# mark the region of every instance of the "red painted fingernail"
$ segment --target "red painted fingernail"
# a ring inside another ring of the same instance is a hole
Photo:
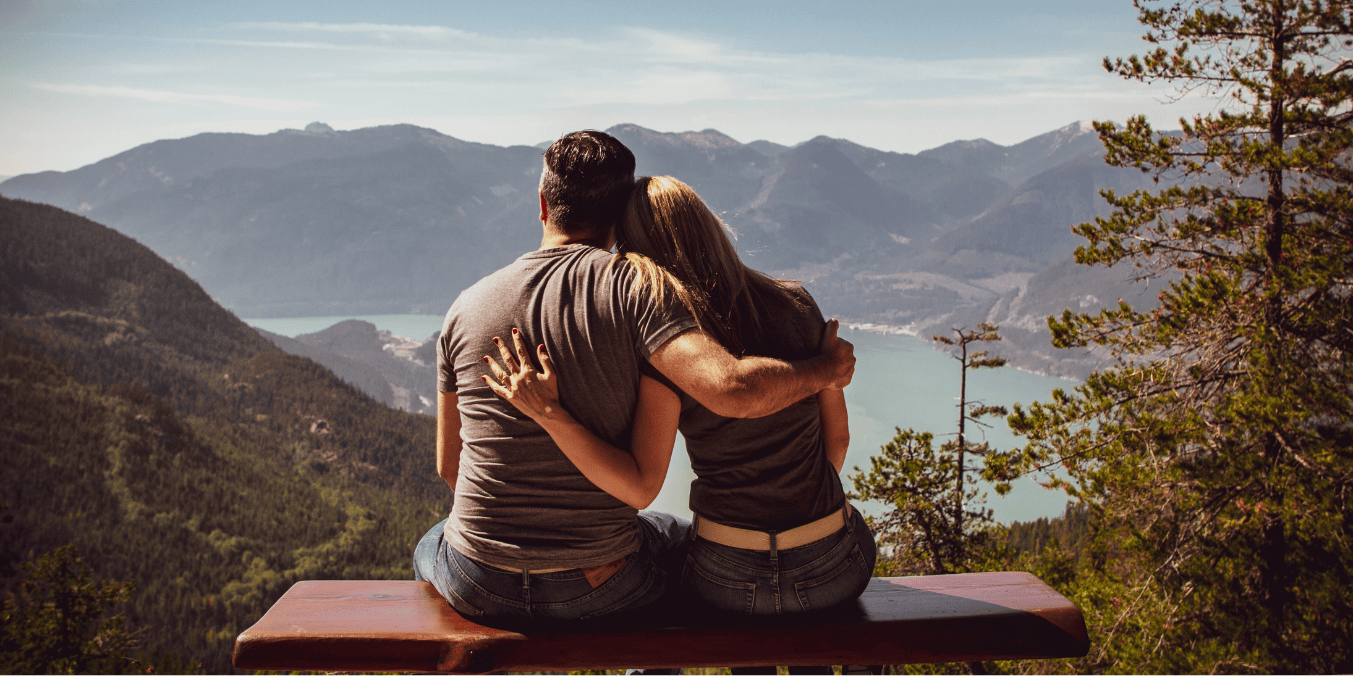
[[[517,328],[513,328],[512,331],[513,335],[518,335],[519,333],[518,329]]]
[[[497,344],[500,342],[498,337],[494,337],[493,340],[494,343]]]
[[[489,357],[487,356],[482,357],[483,361],[487,362],[489,361]]]

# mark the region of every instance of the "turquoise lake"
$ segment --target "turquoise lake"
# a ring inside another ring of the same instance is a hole
[[[849,477],[853,467],[868,468],[870,456],[894,436],[896,427],[934,432],[937,444],[956,431],[959,369],[957,360],[932,348],[928,341],[906,335],[884,335],[843,328],[841,336],[855,344],[857,367],[852,384],[846,389],[852,440],[842,477]],[[1005,368],[970,372],[969,397],[1008,406],[1016,402],[1046,401],[1054,388],[1072,388],[1072,381]],[[990,492],[988,502],[998,520],[1005,523],[1060,515],[1067,501],[1063,493],[1044,489],[1028,478],[1018,483],[1004,499]],[[687,505],[688,487],[692,475],[679,439],[667,480],[652,509],[690,517]],[[376,315],[356,317],[394,334],[424,340],[439,330],[442,317],[429,315]],[[351,316],[245,319],[252,326],[283,335],[292,336],[319,331]],[[992,419],[993,427],[985,431],[987,441],[997,448],[1014,448],[1018,441],[1001,420]],[[1000,355],[998,342],[990,347],[993,354]],[[970,437],[980,439],[981,432],[970,432]]]

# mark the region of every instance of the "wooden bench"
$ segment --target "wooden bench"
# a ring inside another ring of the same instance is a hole
[[[716,667],[720,666],[886,664],[1076,657],[1087,654],[1089,642],[1080,609],[1034,576],[1020,571],[919,577],[874,578],[858,602],[821,617],[771,625],[750,619],[731,627],[637,627],[525,634],[482,626],[460,617],[428,583],[391,581],[306,581],[297,583],[253,626],[236,638],[233,659],[235,668],[257,670],[445,672],[460,673],[589,670],[658,667]]]

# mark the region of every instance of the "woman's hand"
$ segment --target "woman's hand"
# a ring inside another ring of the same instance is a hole
[[[514,328],[512,334],[516,354],[509,350],[506,344],[497,337],[492,340],[499,350],[503,365],[486,355],[484,359],[489,365],[495,377],[481,376],[485,383],[499,396],[540,424],[570,418],[560,405],[558,399],[558,382],[544,344],[540,345],[537,352],[541,366],[538,371],[534,366],[518,330]]]
[[[493,340],[500,353],[502,365],[488,356],[483,357],[493,372],[493,377],[482,377],[493,391],[540,425],[574,466],[597,487],[638,510],[647,508],[659,492],[667,472],[680,415],[680,398],[657,380],[642,375],[639,380],[639,395],[634,414],[634,442],[631,448],[622,450],[602,440],[578,422],[559,405],[557,377],[544,344],[538,348],[539,370],[534,367],[519,331],[513,328],[514,353],[497,336]]]

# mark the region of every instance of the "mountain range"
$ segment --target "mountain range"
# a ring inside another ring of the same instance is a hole
[[[1081,376],[1097,363],[1088,353],[1054,351],[1047,344],[1046,315],[1064,308],[1091,309],[1120,299],[1150,303],[1149,290],[1128,283],[1125,270],[1081,269],[1069,261],[1079,241],[1069,227],[1108,212],[1097,191],[1107,188],[1121,192],[1145,185],[1142,173],[1105,166],[1098,137],[1087,124],[1076,123],[1007,147],[983,140],[953,142],[916,154],[885,152],[824,135],[790,147],[762,140],[743,144],[715,130],[663,133],[626,123],[607,129],[635,152],[639,174],[671,174],[690,184],[727,223],[747,264],[770,274],[802,280],[828,314],[853,324],[926,336],[987,319],[1000,322],[1009,343],[1002,348],[1016,366],[1060,375]],[[21,175],[0,183],[0,194],[73,210],[139,240],[197,280],[220,303],[243,317],[442,313],[461,290],[539,243],[536,196],[541,148],[468,143],[432,130],[404,124],[339,132],[316,124],[266,135],[208,134],[150,143],[73,171]]]

